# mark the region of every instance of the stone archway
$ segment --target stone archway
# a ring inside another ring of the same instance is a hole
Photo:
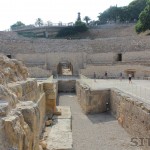
[[[57,74],[60,75],[73,75],[73,67],[71,63],[72,62],[70,62],[66,60],[61,60],[63,61],[60,61],[57,67]]]

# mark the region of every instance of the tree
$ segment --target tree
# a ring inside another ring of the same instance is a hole
[[[36,19],[35,25],[40,27],[41,26],[43,25],[43,22],[41,18],[37,18],[39,19]]]
[[[91,19],[87,16],[85,16],[84,18],[84,22],[85,20],[87,25],[88,25],[88,23]]]
[[[65,37],[69,36],[69,37],[78,33],[86,32],[88,29],[85,23],[81,21],[80,13],[78,13],[78,16],[74,26],[69,26],[64,28],[59,31],[56,37]]]
[[[139,15],[141,12],[146,6],[146,1],[148,0],[135,0],[133,1],[127,6],[122,7],[112,6],[99,15],[98,17],[100,24],[104,24],[108,22],[106,21],[113,21],[115,22],[119,20],[121,22],[129,21],[130,22],[135,22],[133,21],[138,20]]]
[[[135,27],[135,29],[138,34],[142,32],[145,32],[146,30],[150,30],[150,0],[147,0],[147,5],[144,10],[140,13],[138,22],[137,23]]]
[[[77,22],[78,20],[80,23],[81,19],[80,12],[78,12]]]
[[[17,21],[16,23],[10,26],[12,30],[14,30],[20,27],[24,27],[26,25],[20,21]]]
[[[128,6],[128,11],[129,17],[128,15],[129,21],[138,20],[140,14],[146,6],[146,1],[148,0],[135,0],[131,2]]]

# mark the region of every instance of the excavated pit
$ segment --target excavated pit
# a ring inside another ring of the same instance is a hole
[[[88,115],[91,114],[105,113],[108,112],[118,120],[118,123],[131,135],[130,144],[131,145],[133,145],[133,150],[136,146],[136,149],[140,148],[144,150],[148,150],[150,145],[149,144],[150,133],[149,135],[150,115],[149,116],[150,111],[150,105],[141,101],[138,99],[119,90],[115,88],[103,88],[95,90],[84,84],[79,81],[76,84],[76,88],[78,101],[84,113]],[[142,145],[141,142],[141,138],[142,140]]]

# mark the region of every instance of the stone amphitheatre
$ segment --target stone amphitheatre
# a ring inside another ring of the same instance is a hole
[[[87,32],[67,39],[58,39],[50,38],[55,34],[51,30],[48,34],[49,38],[29,38],[19,35],[15,32],[0,32],[0,125],[0,150],[94,150],[150,150],[150,85],[149,81],[150,77],[150,36],[142,35],[137,35],[134,30],[134,24],[109,24],[89,29]],[[132,74],[133,79],[131,84],[128,83],[128,74]],[[92,79],[95,71],[96,80]],[[122,72],[122,79],[119,78]],[[107,78],[105,74],[107,71]]]

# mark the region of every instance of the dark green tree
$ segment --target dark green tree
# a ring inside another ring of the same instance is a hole
[[[140,11],[144,11],[143,10],[146,6],[146,1],[148,0],[135,0],[129,4],[128,7],[128,11],[129,17],[128,15],[129,20],[128,18],[129,21],[138,20],[139,14],[142,12]]]
[[[140,13],[138,22],[137,23],[135,27],[135,29],[138,34],[142,32],[145,32],[146,30],[150,30],[150,0],[147,0],[147,5],[144,10]]]
[[[17,21],[16,23],[10,26],[12,30],[14,30],[18,28],[23,27],[26,25],[20,21]]]
[[[88,25],[88,24],[91,19],[87,16],[85,16],[83,20],[85,21],[87,25]]]
[[[88,29],[85,23],[81,21],[80,13],[78,13],[78,16],[74,26],[69,26],[60,30],[57,35],[56,37],[65,37],[69,36],[69,37],[76,34],[84,32],[86,32]]]
[[[41,26],[43,25],[43,20],[41,18],[37,18],[35,24],[35,25],[40,27]]]
[[[118,20],[121,22],[130,21],[128,22],[133,22],[137,20],[138,20],[139,15],[141,12],[146,6],[146,1],[148,0],[135,0],[132,2],[127,6],[122,7],[112,6],[99,15],[98,17],[100,24],[104,24],[108,21],[112,21],[116,22]]]

